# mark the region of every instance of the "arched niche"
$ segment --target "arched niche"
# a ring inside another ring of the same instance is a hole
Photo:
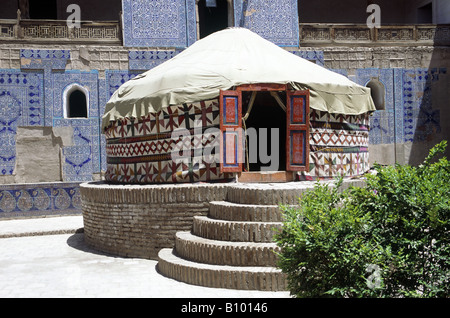
[[[372,78],[365,86],[371,89],[371,96],[374,102],[375,106],[377,110],[385,110],[385,95],[386,95],[385,91],[385,87],[383,83],[377,78]]]
[[[69,84],[64,90],[63,95],[63,102],[64,118],[88,118],[89,110],[89,90],[77,83]]]

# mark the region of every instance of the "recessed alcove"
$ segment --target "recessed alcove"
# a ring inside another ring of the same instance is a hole
[[[377,78],[372,78],[365,86],[371,89],[371,96],[374,102],[375,106],[377,110],[385,110],[385,87],[383,83]]]
[[[89,110],[89,90],[79,84],[75,83],[67,86],[64,90],[63,96],[63,100],[64,118],[88,118]]]

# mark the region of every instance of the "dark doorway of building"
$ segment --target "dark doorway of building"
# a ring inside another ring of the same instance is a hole
[[[228,0],[200,0],[198,4],[199,18],[200,38],[203,38],[215,32],[219,31],[228,27]]]
[[[422,24],[431,24],[433,20],[433,15],[432,2],[431,2],[428,4],[418,8],[417,17],[417,23]]]
[[[258,91],[249,115],[245,122],[245,126],[247,130],[246,145],[246,162],[244,166],[245,170],[252,171],[286,171],[286,112],[280,106],[270,92],[264,91]],[[245,91],[242,96],[243,106],[243,117],[246,116],[253,91]],[[272,94],[277,94],[284,105],[286,105],[286,92],[272,92]]]
[[[78,90],[75,90],[70,94],[69,99],[69,106],[68,111],[69,109],[68,116],[70,118],[87,118],[87,107],[86,96],[82,91]]]
[[[30,19],[41,19],[56,20],[57,18],[57,0],[29,0],[29,15]]]

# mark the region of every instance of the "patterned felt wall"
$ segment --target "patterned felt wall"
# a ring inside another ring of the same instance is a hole
[[[217,99],[203,102],[185,104],[177,106],[171,106],[156,113],[152,113],[138,120],[127,118],[113,122],[105,132],[106,140],[106,146],[107,168],[105,177],[107,181],[125,183],[175,183],[224,180],[228,177],[220,173],[220,169],[216,155],[220,142],[217,134],[219,125],[219,107]]]
[[[207,160],[202,156],[205,152],[217,154],[210,149],[218,150],[219,138],[207,130],[214,127],[216,134],[219,123],[219,109],[217,100],[170,107],[155,114],[151,114],[140,120],[126,118],[115,122],[106,130],[107,181],[124,183],[173,183],[221,180],[225,178],[219,171],[218,156],[214,160]],[[311,110],[310,137],[310,171],[306,175],[313,178],[331,178],[341,175],[349,177],[364,174],[369,168],[368,154],[369,136],[369,114],[354,116],[334,114]],[[192,147],[186,157],[174,159],[172,154],[183,150],[188,144]],[[180,129],[185,129],[189,134],[172,135]]]
[[[369,170],[369,156],[368,152],[369,140],[369,113],[355,116],[336,114],[332,114],[312,109],[310,113],[310,168],[308,176],[314,179],[321,178],[333,178],[337,176],[342,176],[349,177],[361,175]]]

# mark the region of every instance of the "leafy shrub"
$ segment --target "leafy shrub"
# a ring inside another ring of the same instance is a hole
[[[285,219],[283,229],[275,238],[282,251],[279,256],[279,267],[287,274],[290,293],[297,297],[448,297],[450,286],[449,202],[450,192],[450,163],[445,157],[439,160],[435,158],[438,153],[443,153],[447,144],[443,141],[432,149],[422,165],[415,167],[407,165],[399,165],[384,167],[376,165],[374,174],[367,175],[366,186],[341,190],[342,177],[335,184],[317,183],[315,188],[302,196],[297,207],[281,206]]]

